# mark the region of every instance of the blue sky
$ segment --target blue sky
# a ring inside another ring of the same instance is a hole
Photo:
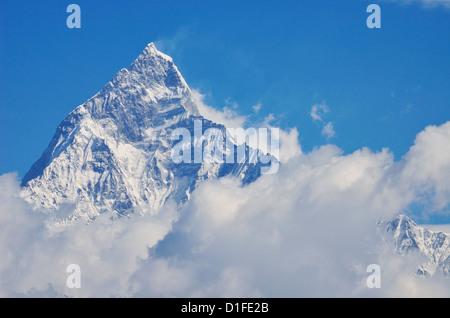
[[[300,1],[208,0],[184,1],[176,0],[92,1],[17,1],[5,0],[0,3],[0,174],[15,171],[22,177],[49,143],[57,126],[69,112],[95,94],[123,67],[128,67],[149,42],[156,42],[159,49],[172,56],[189,85],[206,95],[206,102],[215,107],[239,105],[236,111],[243,115],[252,115],[251,120],[261,121],[271,113],[276,117],[274,123],[283,128],[298,127],[302,149],[309,152],[313,147],[329,143],[337,144],[346,154],[365,146],[376,151],[388,146],[399,160],[413,143],[416,135],[428,125],[439,125],[450,120],[450,9],[443,5],[425,7],[418,1],[406,5],[401,1],[322,0]],[[368,29],[366,25],[366,6],[376,2],[381,6],[382,29]],[[81,6],[82,29],[69,29],[66,25],[66,8],[71,2]],[[326,104],[329,110],[323,117],[324,122],[313,121],[309,113],[314,104]],[[321,134],[324,124],[332,121],[336,136],[328,139]],[[263,105],[257,115],[252,107],[259,103]]]

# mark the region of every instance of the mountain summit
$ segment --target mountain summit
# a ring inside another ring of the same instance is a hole
[[[158,51],[151,42],[128,68],[121,69],[116,75],[101,91],[71,112],[61,123],[49,145],[40,158],[23,178],[21,195],[37,209],[53,210],[61,225],[81,216],[90,221],[103,212],[115,212],[118,216],[136,213],[156,213],[170,200],[181,205],[201,181],[231,174],[242,179],[245,184],[251,182],[261,175],[261,164],[247,161],[240,163],[175,163],[170,156],[175,142],[170,138],[174,129],[185,128],[194,132],[194,120],[201,121],[203,130],[214,127],[225,131],[225,127],[211,122],[200,115],[190,89],[170,57]],[[68,217],[57,211],[68,204],[72,212]]]
[[[391,220],[377,223],[382,233],[387,234],[386,237],[396,252],[402,255],[413,253],[418,253],[422,255],[425,261],[417,270],[417,274],[422,275],[432,276],[436,274],[442,274],[450,278],[450,237],[447,233],[431,231],[417,224],[405,215],[399,215]]]

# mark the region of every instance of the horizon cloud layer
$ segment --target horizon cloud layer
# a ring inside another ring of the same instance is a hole
[[[64,231],[52,234],[46,225],[58,219],[58,212],[37,213],[18,195],[20,188],[14,174],[0,175],[0,297],[18,296],[121,297],[143,296],[151,297],[347,297],[450,296],[450,282],[448,278],[436,276],[424,279],[414,273],[421,260],[420,255],[397,256],[380,237],[375,225],[378,219],[388,219],[418,203],[427,205],[426,214],[447,213],[450,200],[450,142],[450,121],[439,126],[429,126],[418,134],[414,144],[402,160],[396,162],[387,148],[377,153],[365,148],[346,155],[335,145],[324,146],[303,154],[297,141],[298,131],[294,129],[280,134],[282,164],[277,174],[262,176],[250,185],[242,186],[237,179],[229,177],[203,183],[193,192],[189,201],[179,210],[173,205],[167,205],[156,217],[148,214],[116,219],[105,213],[89,225],[80,220]],[[382,270],[382,289],[367,289],[366,284],[366,266],[379,263]],[[81,289],[69,289],[66,285],[66,267],[71,264],[81,265]]]

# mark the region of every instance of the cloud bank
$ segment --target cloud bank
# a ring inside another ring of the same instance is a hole
[[[180,211],[169,205],[156,216],[145,215],[113,220],[110,215],[103,215],[89,225],[79,222],[59,233],[50,233],[46,225],[54,221],[52,213],[35,213],[18,195],[20,189],[15,174],[0,175],[0,296],[133,297],[366,297],[409,297],[450,297],[450,279],[437,276],[425,279],[414,273],[421,260],[420,255],[398,256],[380,238],[375,226],[377,220],[388,219],[405,210],[414,202],[427,200],[431,207],[426,213],[442,212],[449,205],[450,196],[450,138],[450,121],[440,126],[430,126],[418,134],[414,144],[401,161],[395,161],[387,148],[377,153],[365,148],[346,155],[335,145],[324,146],[304,154],[297,142],[298,131],[284,132],[280,151],[283,162],[277,174],[263,176],[250,185],[241,186],[239,180],[227,178],[203,183]],[[371,264],[380,264],[382,272],[380,289],[368,289],[366,267]],[[79,264],[81,269],[81,289],[69,289],[66,285],[68,264]]]

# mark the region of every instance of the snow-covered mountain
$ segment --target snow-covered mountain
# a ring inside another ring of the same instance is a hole
[[[450,275],[450,235],[442,232],[434,232],[418,225],[405,215],[400,215],[390,221],[386,222],[379,222],[380,229],[387,234],[388,240],[392,243],[394,250],[403,255],[417,252],[421,254],[425,257],[425,262],[418,268],[417,273],[421,275],[434,275],[438,273],[446,275]]]
[[[200,114],[190,89],[170,57],[160,52],[151,42],[129,68],[120,70],[117,74],[101,91],[74,110],[62,121],[48,147],[22,180],[21,196],[36,208],[54,212],[57,226],[63,226],[80,217],[88,221],[94,220],[99,214],[110,212],[120,216],[136,213],[146,213],[157,214],[170,200],[179,205],[183,204],[198,185],[205,180],[231,175],[241,178],[244,184],[252,182],[260,176],[264,164],[259,161],[250,164],[249,157],[256,155],[248,146],[244,163],[227,163],[203,161],[197,163],[175,162],[172,158],[172,150],[178,141],[171,138],[174,129],[185,128],[194,136],[195,122],[201,122],[203,134],[209,128],[221,129],[225,138],[224,144],[234,144],[232,136],[227,135],[225,127],[207,120]],[[450,276],[450,236],[441,232],[434,232],[419,226],[406,216],[401,215],[390,221],[377,224],[387,236],[396,251],[401,254],[420,252],[427,261],[417,269],[419,274],[432,275],[439,273]],[[191,154],[195,153],[194,146],[200,144],[206,146],[212,140],[193,137],[191,141]]]
[[[194,120],[202,122],[202,132],[211,127],[221,129],[226,137],[225,128],[202,117],[198,110],[190,89],[170,57],[160,52],[151,42],[129,68],[120,70],[117,74],[101,91],[74,110],[62,121],[48,147],[22,180],[22,196],[37,209],[54,210],[56,214],[68,206],[72,214],[61,220],[63,224],[75,218],[83,217],[90,221],[101,213],[113,211],[118,215],[133,213],[157,213],[171,198],[176,204],[181,204],[188,199],[190,194],[202,180],[221,177],[230,174],[240,177],[244,183],[253,182],[261,173],[261,162],[249,163],[247,154],[245,163],[175,163],[171,157],[171,151],[176,141],[171,138],[172,131],[177,128],[186,128],[194,135]],[[197,142],[209,143],[204,138],[192,140],[193,145]]]

